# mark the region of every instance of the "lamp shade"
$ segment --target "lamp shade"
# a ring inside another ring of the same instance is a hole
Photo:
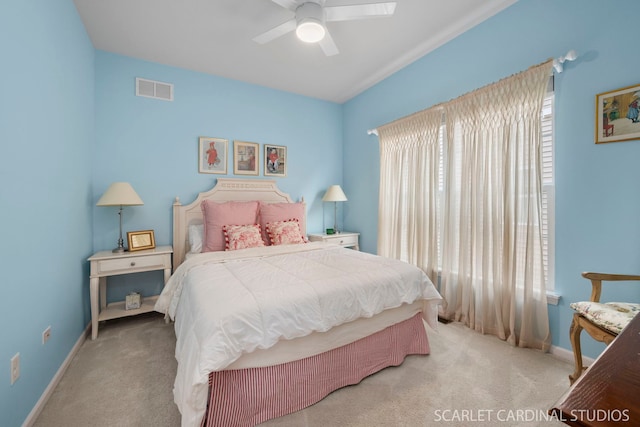
[[[339,185],[331,185],[325,194],[322,199],[323,202],[340,202],[348,200],[345,194]]]
[[[126,206],[143,205],[144,203],[129,183],[125,182],[114,182],[109,187],[98,201],[96,206]]]

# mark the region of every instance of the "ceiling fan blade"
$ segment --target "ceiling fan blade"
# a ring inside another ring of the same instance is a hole
[[[397,2],[385,2],[381,3],[374,3],[358,5],[342,6],[324,7],[326,22],[335,21],[340,21],[364,19],[368,18],[389,16],[394,14],[396,5]]]
[[[296,29],[297,24],[295,19],[290,20],[285,22],[253,38],[253,42],[254,41],[260,44],[264,44],[269,42],[283,35]]]
[[[319,42],[320,46],[325,54],[327,56],[331,56],[338,55],[339,51],[336,45],[329,32],[326,31],[324,38]]]
[[[271,0],[275,3],[279,5],[284,8],[294,11],[295,11],[299,4],[296,0]]]

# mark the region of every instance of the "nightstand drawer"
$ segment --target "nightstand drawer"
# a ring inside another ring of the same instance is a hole
[[[323,239],[328,242],[345,246],[356,246],[358,243],[358,235],[345,235],[343,236],[339,234],[338,235],[328,236]]]
[[[150,268],[156,269],[164,267],[164,262],[167,257],[164,255],[161,254],[157,255],[153,255],[137,257],[130,257],[119,259],[111,259],[99,261],[97,264],[97,274],[100,275],[107,273],[112,273],[119,271],[133,272],[137,270],[146,270]]]

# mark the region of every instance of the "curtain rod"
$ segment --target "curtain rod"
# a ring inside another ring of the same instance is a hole
[[[563,56],[553,59],[553,67],[558,74],[563,72],[563,64],[567,61],[573,61],[577,59],[578,55],[575,50],[571,49]],[[377,128],[367,129],[367,135],[374,135],[379,136]],[[547,63],[546,61],[541,64]]]

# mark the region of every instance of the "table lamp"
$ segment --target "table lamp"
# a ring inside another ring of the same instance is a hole
[[[120,253],[124,252],[124,244],[122,230],[122,214],[123,206],[135,206],[144,204],[138,195],[129,183],[125,182],[116,182],[111,184],[107,190],[97,202],[96,206],[119,206],[119,222],[120,230],[118,242],[118,247],[113,250],[114,253]]]
[[[339,233],[338,229],[337,220],[337,202],[342,202],[348,200],[345,194],[339,185],[331,185],[326,192],[322,199],[323,202],[334,202],[334,233]]]

